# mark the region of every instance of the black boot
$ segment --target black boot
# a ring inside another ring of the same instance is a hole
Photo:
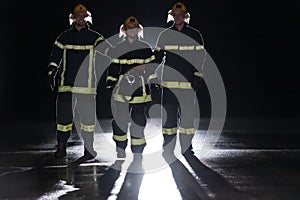
[[[117,147],[116,148],[117,154],[117,158],[125,158],[126,156],[126,154],[125,149],[124,149]]]
[[[58,143],[56,152],[54,153],[54,157],[57,158],[61,158],[65,157],[67,153],[66,150],[66,143]]]
[[[88,159],[92,159],[96,158],[97,154],[98,153],[94,150],[89,150],[85,148],[84,151],[84,158]]]
[[[194,153],[192,145],[192,140],[194,136],[193,134],[189,135],[183,134],[179,134],[181,149],[181,153],[184,155],[194,155]]]
[[[93,146],[94,140],[94,134],[92,133],[88,133],[84,132],[83,131],[82,136],[84,143],[84,157],[87,159],[92,159],[96,157],[97,156],[97,152],[95,151]]]

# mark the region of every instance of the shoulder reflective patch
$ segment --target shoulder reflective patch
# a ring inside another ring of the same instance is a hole
[[[94,43],[94,46],[96,46],[98,42],[103,41],[105,39],[103,38],[105,37],[102,36],[98,37]]]
[[[54,44],[59,47],[59,48],[64,49],[64,45],[57,41],[56,40]]]

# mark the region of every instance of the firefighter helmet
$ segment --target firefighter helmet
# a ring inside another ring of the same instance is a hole
[[[86,14],[86,16],[90,16],[90,14],[87,9],[87,7],[81,4],[79,4],[75,6],[73,10],[73,14],[77,13],[82,12]]]
[[[185,21],[187,23],[189,23],[190,18],[190,14],[188,13],[187,8],[182,2],[178,2],[174,4],[171,10],[168,11],[168,15],[167,22],[172,21],[174,21],[173,14],[176,11],[181,11],[185,13],[186,13],[185,18],[184,22]]]
[[[125,34],[126,30],[126,27],[129,25],[134,25],[135,27],[140,29],[138,36],[139,37],[143,37],[143,30],[142,32],[143,26],[138,22],[140,21],[136,18],[137,17],[131,16],[127,18],[126,18],[122,25],[120,27],[119,37],[123,37],[127,35]]]
[[[73,24],[74,21],[73,16],[74,14],[79,13],[81,12],[85,14],[85,20],[91,23],[92,25],[92,18],[91,14],[87,9],[87,7],[82,4],[79,4],[75,6],[72,12],[72,13],[69,14],[69,19],[70,25]]]
[[[177,4],[174,4],[171,11],[174,12],[175,10],[184,11],[182,12],[187,12],[187,8],[186,7],[183,3],[179,2],[175,3]]]

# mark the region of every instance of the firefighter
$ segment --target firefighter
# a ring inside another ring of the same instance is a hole
[[[96,116],[95,111],[96,83],[96,79],[93,60],[94,60],[95,47],[101,44],[101,48],[96,49],[105,53],[106,49],[111,46],[107,40],[99,33],[91,29],[90,25],[87,21],[88,18],[91,19],[91,14],[84,5],[79,4],[74,7],[73,11],[70,15],[71,27],[60,34],[56,39],[53,46],[50,57],[50,61],[48,67],[48,73],[49,83],[52,89],[53,90],[57,91],[56,107],[57,143],[57,149],[54,155],[57,158],[61,158],[66,156],[67,152],[66,153],[67,142],[70,136],[72,130],[73,118],[75,106],[78,108],[80,119],[80,126],[81,134],[84,144],[84,156],[87,158],[94,158],[97,154],[93,147],[94,140],[95,122]]]
[[[112,91],[113,118],[112,122],[113,134],[113,139],[116,143],[117,158],[125,158],[126,156],[125,149],[128,143],[128,135],[127,131],[129,127],[131,143],[131,150],[134,154],[134,156],[142,155],[146,142],[144,132],[147,120],[146,113],[146,107],[149,102],[151,102],[151,90],[149,82],[153,77],[155,67],[153,66],[156,61],[151,46],[140,39],[143,35],[143,28],[136,17],[131,16],[126,19],[120,27],[120,32],[119,36],[124,39],[113,48],[111,48],[108,52],[109,57],[111,57],[111,64],[108,68],[106,82],[106,88]]]
[[[158,52],[162,52],[166,55],[163,71],[160,75],[162,80],[161,84],[162,90],[162,105],[166,112],[162,112],[163,127],[162,131],[164,139],[163,147],[164,153],[173,152],[175,147],[177,134],[179,134],[179,140],[181,148],[181,153],[185,155],[189,154],[193,154],[192,140],[195,133],[194,120],[195,105],[194,101],[195,93],[199,88],[203,74],[202,70],[205,59],[206,53],[202,36],[198,30],[190,26],[189,25],[190,14],[188,12],[186,7],[182,2],[177,2],[168,13],[168,20],[172,20],[173,24],[159,34],[157,41],[156,48]]]

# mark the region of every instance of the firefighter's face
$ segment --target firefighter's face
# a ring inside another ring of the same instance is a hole
[[[73,13],[73,18],[76,24],[80,26],[86,25],[84,24],[86,23],[85,19],[87,16],[87,14],[83,12],[78,12],[74,14]]]
[[[186,16],[186,13],[184,11],[180,10],[174,10],[173,12],[172,10],[172,15],[174,19],[175,24],[179,25],[185,22],[184,21],[184,20]]]
[[[127,25],[126,26],[126,35],[129,37],[134,38],[138,35],[139,31],[139,29],[136,24],[132,23],[131,23]]]

